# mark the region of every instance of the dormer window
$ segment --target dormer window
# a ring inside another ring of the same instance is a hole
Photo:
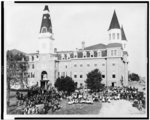
[[[70,59],[70,54],[68,53],[67,55],[67,59]]]
[[[63,60],[64,60],[64,54],[61,55]]]
[[[85,59],[86,55],[86,51],[83,51],[83,56]]]
[[[77,52],[74,52],[74,58],[77,58]]]
[[[101,52],[102,51],[98,50],[98,57],[101,57]]]
[[[45,27],[42,28],[42,33],[46,33],[47,32],[47,28]]]
[[[93,57],[94,56],[94,52],[92,51],[90,51],[90,56]]]

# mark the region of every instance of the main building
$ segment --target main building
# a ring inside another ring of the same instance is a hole
[[[53,36],[52,25],[50,14],[50,12],[48,6],[46,5],[43,11],[43,15],[38,40],[39,47],[38,52],[34,53],[26,54],[29,58],[28,80],[28,84],[31,85],[38,83],[39,86],[44,87],[49,83],[53,85],[57,78],[63,76],[68,76],[72,77],[73,80],[79,84],[77,85],[83,84],[84,86],[85,82],[87,73],[95,69],[99,69],[102,75],[102,83],[103,83],[107,86],[127,86],[128,84],[128,54],[126,50],[127,40],[124,31],[123,27],[120,26],[115,10],[108,30],[109,42],[107,45],[102,43],[98,43],[98,44],[85,47],[85,42],[82,42],[82,48],[78,49],[74,51],[57,51],[57,49],[54,49],[53,44],[54,40]]]

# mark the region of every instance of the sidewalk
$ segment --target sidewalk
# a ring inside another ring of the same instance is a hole
[[[144,111],[139,111],[137,108],[133,107],[132,108],[132,103],[128,101],[124,100],[118,100],[116,101],[112,100],[111,103],[102,103],[102,109],[101,109],[99,114],[101,118],[102,117],[146,117],[146,115]]]

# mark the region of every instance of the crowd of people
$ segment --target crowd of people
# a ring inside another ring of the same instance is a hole
[[[49,89],[51,90],[44,90],[40,88],[34,88],[36,89],[29,90],[27,94],[23,96],[24,95],[18,92],[17,93],[18,104],[19,106],[22,105],[24,109],[23,108],[22,114],[47,114],[50,109],[53,112],[61,108],[60,104],[61,98],[62,100],[61,96],[62,96],[60,92],[59,92],[54,88]]]
[[[82,103],[93,104],[93,102],[97,101],[106,102],[110,103],[112,99],[113,100],[128,100],[133,102],[133,107],[137,107],[140,110],[142,110],[142,108],[145,108],[145,98],[144,93],[139,91],[134,87],[107,87],[101,92],[92,92],[92,93],[87,90],[89,89],[76,90],[72,95],[68,97],[68,103],[69,105],[73,104]]]
[[[31,89],[30,89],[26,95],[22,95],[24,94],[18,92],[16,93],[18,101],[18,106],[23,105],[24,110],[23,108],[22,114],[47,114],[50,109],[53,112],[61,108],[60,101],[65,98],[67,98],[67,101],[69,105],[76,104],[92,104],[95,102],[106,102],[110,103],[112,99],[113,100],[128,100],[133,102],[133,107],[137,107],[140,110],[142,110],[142,108],[145,108],[145,97],[143,92],[137,91],[139,90],[133,87],[105,87],[103,91],[99,92],[92,92],[89,90],[84,88],[76,90],[69,96],[65,96],[67,95],[63,93],[65,92],[59,92],[53,87],[50,88],[52,89],[45,90],[36,87]]]

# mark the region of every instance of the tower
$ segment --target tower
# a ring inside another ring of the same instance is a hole
[[[43,15],[40,29],[39,38],[39,50],[40,54],[52,53],[52,54],[54,53],[53,44],[53,39],[54,41],[53,37],[52,26],[50,15],[48,6],[46,5],[43,11]]]
[[[114,11],[110,25],[108,30],[109,38],[109,43],[121,43],[123,47],[123,50],[126,50],[127,42],[127,41],[123,27],[122,25],[121,28],[117,17],[116,11],[114,9]]]

